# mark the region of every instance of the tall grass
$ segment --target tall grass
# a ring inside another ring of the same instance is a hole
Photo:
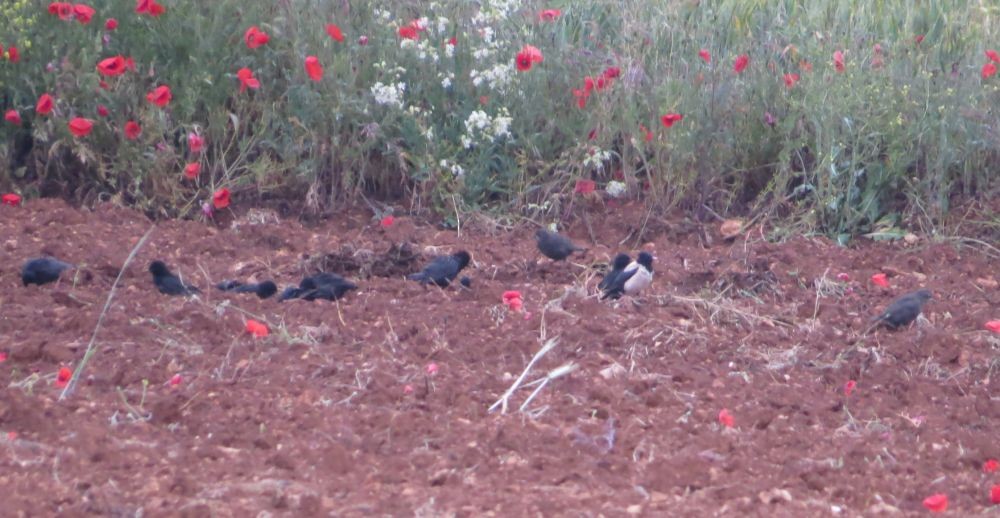
[[[0,173],[0,187],[36,194],[59,193],[85,201],[109,197],[161,215],[191,215],[221,187],[231,188],[236,201],[284,197],[317,211],[363,194],[406,197],[443,215],[478,208],[556,212],[582,178],[666,209],[709,207],[718,212],[765,211],[802,222],[811,229],[843,236],[894,226],[914,209],[932,218],[944,214],[955,199],[992,193],[1000,143],[997,133],[998,76],[984,78],[985,51],[998,44],[1000,6],[982,1],[835,0],[821,3],[786,0],[532,2],[485,0],[480,8],[469,2],[194,1],[161,1],[168,11],[159,18],[135,14],[132,3],[106,0],[92,4],[99,14],[88,26],[49,15],[42,4],[21,1],[0,8],[0,31],[22,45],[22,62],[0,64],[5,109],[18,109],[25,125],[4,124],[2,151],[10,167]],[[95,63],[117,53],[135,58],[137,69],[100,86]],[[574,92],[611,67],[621,71],[604,89],[593,88],[582,109]],[[77,114],[99,121],[92,135],[72,138],[65,123]],[[165,110],[146,102],[145,93],[162,83],[170,86],[175,97]],[[518,72],[514,58],[525,44],[539,48],[545,60]],[[50,116],[35,116],[33,105],[44,91],[57,98],[57,110]],[[250,50],[242,35],[253,24],[271,36],[267,45]],[[302,64],[307,55],[317,56],[326,71],[321,82],[310,81]],[[240,94],[236,71],[248,66],[262,85]],[[426,17],[418,42],[400,38],[399,28]],[[208,151],[194,154],[186,146],[187,133],[204,134]],[[121,127],[131,119],[144,127],[139,141],[124,140]],[[192,160],[203,165],[198,180],[186,181],[180,171]],[[335,42],[323,28],[337,23],[346,39]],[[749,67],[737,74],[732,63],[741,54],[749,56]],[[668,129],[658,119],[669,112],[684,116]],[[844,54],[844,70],[838,73],[832,61],[836,50]],[[562,9],[554,21],[540,19],[542,9]],[[102,29],[107,16],[120,20],[116,31]],[[110,108],[107,119],[95,115],[98,103]],[[798,74],[798,81],[787,87],[784,75]],[[710,63],[698,57],[701,49],[711,53]]]

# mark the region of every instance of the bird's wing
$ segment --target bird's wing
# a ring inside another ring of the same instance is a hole
[[[604,296],[601,298],[603,299],[616,294],[621,294],[624,290],[625,284],[636,274],[636,270],[630,270],[632,271],[626,270],[622,271],[611,280],[606,287]]]
[[[611,285],[617,275],[621,273],[621,271],[612,269],[607,273],[598,285],[598,288],[602,290],[606,289],[607,287]]]

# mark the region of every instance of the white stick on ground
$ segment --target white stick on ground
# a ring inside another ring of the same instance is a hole
[[[59,401],[66,399],[74,390],[87,364],[98,348],[95,347],[96,337],[114,297],[118,285],[126,269],[155,229],[155,223],[142,237],[127,257],[112,286],[103,309],[99,317],[88,346],[82,359],[65,387],[59,397]]]
[[[519,411],[524,412],[530,403],[536,396],[549,382],[554,380],[575,370],[578,366],[574,363],[570,362],[550,371],[541,381],[539,385],[522,404],[519,408]]]
[[[557,338],[549,339],[545,344],[534,356],[529,362],[521,374],[500,398],[499,400],[489,407],[488,411],[492,412],[496,410],[498,406],[501,408],[501,413],[506,413],[509,399],[512,394],[519,388],[536,362],[540,360],[543,356],[558,345],[558,336]],[[549,378],[547,377],[533,383],[542,382],[543,387]]]

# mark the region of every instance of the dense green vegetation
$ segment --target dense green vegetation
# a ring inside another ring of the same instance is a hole
[[[0,62],[4,110],[17,110],[21,123],[5,122],[0,133],[0,189],[25,195],[58,194],[86,202],[109,198],[160,215],[193,215],[223,187],[238,201],[284,197],[318,210],[358,196],[406,196],[446,217],[470,209],[557,213],[564,200],[592,179],[603,195],[639,198],[664,209],[709,207],[719,213],[765,212],[796,221],[804,228],[842,236],[893,227],[909,211],[935,220],[958,198],[989,195],[1000,155],[996,110],[1000,86],[989,50],[999,45],[998,4],[967,0],[704,1],[484,2],[382,2],[186,0],[93,1],[93,17],[69,4],[69,16],[40,2],[21,0],[0,6],[0,45],[18,47],[20,59]],[[119,75],[103,74],[97,64],[118,55],[135,61]],[[88,134],[75,137],[69,124],[77,116],[94,122]],[[38,112],[40,95],[50,93],[54,107],[46,116]],[[137,139],[125,138],[128,120],[142,128]],[[190,133],[204,138],[204,150],[193,151]],[[163,90],[150,96],[160,86],[168,86],[172,98],[162,107]]]

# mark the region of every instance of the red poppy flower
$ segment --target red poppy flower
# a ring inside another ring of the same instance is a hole
[[[12,123],[16,125],[21,125],[22,121],[22,118],[16,110],[8,110],[4,115],[5,120]]]
[[[134,121],[129,120],[131,121],[127,121],[124,127],[124,134],[127,140],[134,140],[138,139],[141,134],[142,130],[139,124]]]
[[[588,140],[594,140],[598,134],[598,128],[594,128],[588,132]]]
[[[616,67],[608,67],[603,73],[603,77],[607,79],[615,79],[620,77],[620,68]]]
[[[230,205],[230,191],[226,188],[222,188],[213,193],[213,205],[215,209],[220,210],[225,208]]]
[[[593,78],[587,75],[584,79],[584,88],[585,92],[589,95],[595,87],[595,82]]]
[[[71,3],[65,2],[51,2],[48,7],[48,13],[56,15],[63,20],[70,20],[73,16],[73,7]]]
[[[923,34],[915,36],[914,40],[917,45],[921,44],[925,37]]]
[[[12,206],[16,206],[20,205],[22,199],[20,195],[13,193],[7,193],[0,196],[0,204]]]
[[[257,338],[268,337],[269,331],[266,325],[251,319],[246,321],[246,330],[253,336]]]
[[[237,76],[240,82],[240,93],[244,92],[247,88],[254,89],[258,89],[260,86],[259,80],[253,77],[253,72],[248,68],[244,67],[237,72]]]
[[[672,126],[673,124],[682,120],[684,115],[673,113],[669,113],[662,116],[660,120],[663,125],[668,128]]]
[[[200,153],[204,148],[204,138],[196,133],[192,132],[188,134],[188,144],[189,148],[192,153]]]
[[[168,382],[171,387],[173,387],[177,386],[181,384],[183,380],[183,377],[179,373],[173,375]]]
[[[872,275],[871,280],[872,283],[880,287],[888,287],[889,283],[887,279],[887,275],[884,273],[879,273]]]
[[[40,115],[47,115],[51,113],[53,109],[54,105],[54,100],[52,96],[47,93],[43,93],[39,98],[36,105],[36,112]]]
[[[314,81],[320,81],[323,77],[323,68],[316,56],[307,56],[305,60],[305,69],[309,77]]]
[[[135,71],[136,67],[134,59],[130,56],[130,57],[125,58],[125,69],[131,71]]]
[[[985,323],[985,328],[991,332],[1000,334],[1000,320],[992,320]]]
[[[148,14],[151,16],[156,17],[165,13],[165,8],[154,0],[137,0],[136,5],[135,12],[139,14]]]
[[[540,20],[549,22],[554,21],[561,15],[561,11],[558,9],[547,9],[540,12]]]
[[[642,124],[640,124],[640,129],[643,133],[645,142],[650,142],[652,141],[654,136],[653,133]]]
[[[410,25],[399,27],[398,34],[401,38],[405,39],[414,40],[419,40],[419,29],[416,28]]]
[[[386,215],[386,216],[382,218],[380,222],[380,226],[384,229],[386,229],[390,227],[394,224],[394,217],[391,215]]]
[[[77,117],[69,121],[68,127],[72,134],[77,137],[83,137],[89,134],[93,127],[93,122],[88,119]]]
[[[516,56],[516,66],[519,71],[529,71],[534,63],[542,62],[544,59],[540,50],[530,45],[525,45],[522,49]]]
[[[844,388],[844,392],[846,396],[850,396],[853,391],[856,387],[856,381],[854,380],[850,380],[845,384]]]
[[[1000,54],[995,50],[987,50],[986,49],[985,54],[991,61],[1000,63]]]
[[[73,7],[73,11],[75,15],[77,21],[84,25],[89,24],[93,17],[96,12],[93,8],[85,4],[75,4]]]
[[[523,303],[520,291],[509,290],[504,292],[502,296],[503,304],[507,306],[510,311],[519,312],[523,307]]]
[[[326,24],[326,30],[327,34],[334,40],[338,42],[343,42],[344,38],[343,34],[340,28],[335,24]]]
[[[99,88],[106,90],[110,90],[110,85],[105,81],[103,80],[99,80]]]
[[[439,371],[439,367],[437,363],[431,362],[432,363],[428,363],[425,367],[425,370],[426,374],[433,376],[434,375]]]
[[[929,496],[923,500],[923,506],[932,512],[937,513],[943,512],[947,510],[948,502],[948,497],[944,494],[935,494],[930,496]]]
[[[718,419],[719,423],[728,428],[734,427],[735,423],[735,419],[728,410],[724,408],[720,411],[718,415]]]
[[[706,49],[701,49],[698,53],[699,57],[706,63],[710,63],[711,61],[711,56],[710,52]]]
[[[592,193],[596,190],[596,183],[592,180],[580,179],[576,181],[574,192],[577,194],[586,195]]]
[[[734,60],[733,69],[736,74],[740,73],[747,68],[750,60],[748,55],[744,54],[739,56]]]
[[[56,387],[61,388],[65,387],[69,382],[72,377],[72,371],[67,367],[61,367],[58,371],[57,376],[54,383]]]
[[[105,23],[105,29],[108,31],[113,31],[118,27],[118,23],[117,19],[113,18],[108,18]]]
[[[358,45],[363,46],[367,45],[368,41],[368,37],[365,35],[361,35],[358,39]]]
[[[14,63],[18,63],[20,58],[18,49],[14,46],[10,46],[7,51],[7,55],[10,62]]]
[[[453,36],[446,41],[447,45],[453,46],[453,47],[457,45],[457,37]]]
[[[787,88],[792,88],[799,81],[800,77],[798,74],[792,73],[786,73],[783,78],[785,84]]]
[[[576,99],[578,107],[581,109],[585,108],[589,95],[587,91],[578,89],[573,89],[572,93]]]
[[[257,26],[250,26],[244,34],[244,38],[246,45],[249,49],[255,49],[266,44],[269,40],[269,36],[267,33],[260,31]]]
[[[168,105],[172,98],[172,94],[170,88],[166,85],[162,85],[148,93],[146,97],[148,101],[162,108]]]
[[[997,471],[1000,467],[1000,462],[996,459],[989,459],[983,463],[983,473],[992,473]]]
[[[101,74],[107,76],[117,76],[126,72],[126,61],[124,57],[120,55],[101,60],[97,65],[97,71]]]
[[[997,73],[997,64],[991,61],[985,64],[982,68],[981,74],[983,79],[987,79]]]
[[[838,50],[833,53],[833,61],[837,72],[840,73],[844,72],[845,68],[845,64],[844,55],[842,51]]]
[[[990,500],[992,504],[1000,504],[1000,484],[992,486],[990,493]]]
[[[109,111],[107,107],[100,103],[97,107],[97,111],[98,115],[102,117],[106,117],[109,115]]]
[[[184,174],[187,179],[193,180],[197,178],[200,174],[201,166],[199,162],[193,162],[186,165],[184,169]]]

